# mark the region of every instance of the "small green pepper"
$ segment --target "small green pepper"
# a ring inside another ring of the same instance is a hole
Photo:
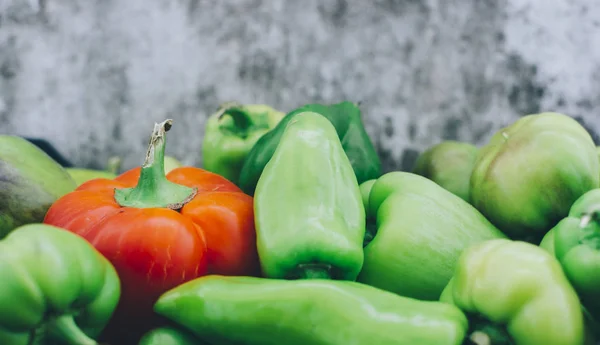
[[[381,162],[376,150],[363,124],[360,108],[354,103],[345,101],[340,103],[330,105],[316,104],[308,104],[298,108],[285,115],[275,128],[260,138],[248,154],[242,168],[240,175],[239,186],[246,194],[253,195],[259,179],[266,165],[272,157],[289,122],[298,114],[305,112],[315,112],[325,117],[333,124],[343,148],[348,158],[359,183],[379,177],[382,170]]]
[[[477,157],[478,147],[468,143],[448,140],[434,145],[423,152],[417,159],[413,168],[412,172],[425,177],[433,181],[442,187],[468,202],[470,201],[470,177]]]
[[[348,158],[343,149],[334,127],[324,116],[313,112],[304,112],[295,116],[288,124],[271,159],[266,166],[258,182],[254,199],[255,220],[258,252],[263,272],[266,277],[287,279],[325,277],[336,279],[355,280],[363,264],[363,242],[365,231],[365,212],[358,183]]]
[[[13,345],[47,344],[58,345],[98,345],[94,338],[98,337],[112,316],[120,296],[120,282],[114,267],[90,244],[80,236],[63,229],[43,224],[29,224],[16,229],[0,242],[0,344]]]
[[[584,345],[585,333],[584,318],[579,298],[564,273],[558,261],[544,249],[526,242],[506,239],[495,239],[473,245],[462,253],[453,276],[443,292],[440,300],[457,306],[469,316],[471,339],[477,344],[550,345]]]
[[[258,104],[243,105],[233,102],[222,104],[217,112],[210,116],[206,123],[202,149],[203,166],[206,170],[220,175],[237,184],[244,160],[256,142],[266,133],[276,126],[285,114],[266,105]]]
[[[407,298],[356,282],[319,279],[305,280],[287,280],[252,277],[230,277],[213,275],[198,278],[174,288],[162,295],[153,307],[157,313],[192,332],[197,336],[214,344],[274,345],[346,345],[350,344],[405,345],[458,345],[462,343],[468,325],[465,315],[454,306],[436,301],[423,301]]]
[[[560,221],[551,231],[553,235],[554,254],[562,266],[571,283],[579,294],[583,304],[594,317],[600,318],[600,189],[594,189],[581,196],[572,206],[567,217]]]

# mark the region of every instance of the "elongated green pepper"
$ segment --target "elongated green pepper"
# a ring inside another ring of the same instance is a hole
[[[377,179],[370,189],[368,204],[368,219],[376,222],[375,226],[368,225],[365,239],[373,238],[364,248],[364,263],[358,281],[405,296],[427,300],[437,300],[453,274],[456,263],[461,252],[471,245],[488,239],[505,238],[503,234],[481,215],[473,206],[427,178],[409,172],[390,172]],[[369,190],[368,186],[362,186],[364,194]]]
[[[476,244],[465,250],[461,255],[454,275],[442,294],[440,300],[457,306],[470,317],[470,332],[476,344],[551,345],[584,345],[585,333],[583,313],[578,296],[563,272],[558,261],[544,249],[526,242],[503,239],[495,239]]]
[[[470,177],[477,158],[478,148],[470,143],[448,140],[434,145],[423,152],[417,159],[413,168],[412,172],[430,179],[467,202],[470,202]]]
[[[215,344],[274,345],[306,345],[310,344],[329,345],[366,344],[389,345],[458,345],[462,343],[468,325],[465,315],[456,307],[436,301],[421,301],[403,297],[356,282],[318,279],[308,280],[286,280],[250,277],[205,276],[183,284],[163,294],[156,303],[154,308],[157,313],[184,327],[199,337]]]
[[[111,318],[120,296],[120,283],[114,267],[90,244],[82,238],[68,231],[48,225],[40,224],[29,224],[16,229],[0,242],[0,344],[13,345],[47,344],[58,345],[98,345],[94,339],[98,336]]]
[[[600,189],[594,189],[581,196],[572,206],[567,217],[560,221],[551,231],[553,235],[548,241],[552,240],[555,255],[561,264],[567,276],[579,295],[589,312],[597,318],[600,317]]]
[[[379,177],[382,170],[381,161],[369,136],[364,127],[360,108],[355,104],[347,101],[329,105],[319,104],[308,104],[298,108],[285,115],[275,128],[260,138],[247,155],[240,174],[239,186],[246,194],[253,195],[259,179],[266,165],[272,157],[289,122],[297,115],[304,112],[313,112],[318,113],[326,118],[333,124],[343,148],[348,158],[359,183]]]
[[[182,328],[169,325],[164,327],[156,328],[146,333],[140,340],[139,345],[205,345],[207,343],[199,339],[190,332]]]
[[[237,184],[244,160],[256,142],[266,133],[275,127],[285,114],[266,105],[258,104],[242,105],[235,102],[230,102],[222,105],[217,112],[209,117],[206,123],[202,149],[203,167],[207,170],[220,175]]]
[[[297,115],[288,123],[273,157],[266,166],[257,186],[254,201],[257,246],[262,269],[266,277],[291,279],[300,278],[327,277],[334,279],[355,280],[363,264],[363,252],[362,247],[365,230],[365,211],[356,177],[333,126],[324,116],[313,112],[305,112]]]

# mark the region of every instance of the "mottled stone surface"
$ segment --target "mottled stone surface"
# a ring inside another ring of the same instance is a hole
[[[286,111],[308,102],[362,101],[365,122],[385,162],[385,170],[410,168],[419,151],[444,139],[458,139],[482,145],[494,131],[525,114],[551,110],[566,113],[580,120],[599,140],[600,126],[600,7],[592,0],[554,1],[524,0],[314,0],[292,1],[270,0],[126,0],[82,1],[69,0],[0,0],[0,132],[40,137],[52,141],[79,166],[101,167],[110,155],[123,155],[126,168],[141,163],[153,123],[168,117],[175,119],[167,150],[188,164],[201,164],[200,149],[205,119],[222,102],[230,100],[269,104]]]

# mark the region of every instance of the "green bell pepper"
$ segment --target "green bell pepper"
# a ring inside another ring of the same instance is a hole
[[[444,188],[468,202],[470,201],[470,178],[478,153],[478,148],[471,144],[463,142],[453,141],[444,141],[429,148],[419,155],[412,170],[413,173],[423,176],[435,182]]]
[[[258,254],[265,277],[288,279],[326,277],[334,279],[355,280],[363,264],[363,240],[365,233],[365,212],[358,183],[349,160],[343,149],[334,127],[324,116],[313,112],[305,112],[296,115],[287,125],[272,158],[267,164],[258,182],[254,199],[255,220]]]
[[[554,253],[570,281],[580,296],[582,303],[594,317],[600,318],[600,189],[594,189],[581,196],[572,206],[567,217],[562,220],[551,230],[553,237]]]
[[[471,177],[471,203],[495,225],[513,239],[518,239],[538,243],[542,236],[567,215],[572,204],[587,191],[599,187],[600,179],[600,165],[595,145],[589,133],[573,118],[557,113],[542,113],[522,117],[509,126],[500,130],[493,136],[488,144],[481,149]]]
[[[357,281],[405,296],[426,300],[437,300],[453,274],[456,263],[461,252],[471,245],[485,240],[506,237],[471,205],[427,178],[409,172],[389,172],[378,179],[372,186],[369,194],[367,219],[375,222],[374,226],[367,225],[367,233],[364,239],[373,238],[364,248],[364,264]],[[361,185],[365,194],[368,188]]]
[[[343,102],[331,105],[315,104],[309,104],[296,109],[286,115],[273,130],[261,137],[248,154],[242,168],[239,183],[240,188],[249,195],[253,195],[258,181],[266,165],[273,155],[289,122],[298,114],[305,112],[315,112],[321,114],[333,124],[343,148],[349,159],[354,172],[359,183],[379,177],[382,170],[381,161],[370,138],[363,125],[360,108],[356,104],[349,102]]]
[[[94,338],[98,337],[112,316],[120,296],[120,282],[114,267],[90,244],[78,235],[53,226],[41,224],[29,224],[16,229],[0,242],[0,344],[20,345],[39,344],[68,345],[98,345]]]
[[[145,334],[141,339],[138,345],[203,345],[207,343],[199,339],[190,332],[184,329],[174,326],[169,325],[153,329]]]
[[[266,105],[258,104],[243,105],[233,102],[222,104],[217,112],[209,117],[205,126],[205,132],[202,149],[203,166],[206,170],[220,175],[237,184],[244,160],[257,141],[266,133],[275,127],[285,114]]]
[[[461,254],[455,273],[440,297],[441,301],[455,305],[465,312],[469,318],[471,339],[480,344],[545,345],[584,345],[585,333],[584,318],[579,298],[564,273],[558,261],[541,247],[525,242],[506,239],[494,239],[471,246]]]
[[[199,337],[217,344],[274,345],[306,345],[310,344],[329,345],[364,344],[391,345],[458,345],[462,343],[468,326],[466,316],[456,307],[437,301],[421,301],[400,296],[355,282],[319,279],[307,280],[287,280],[251,277],[212,276],[198,278],[174,288],[161,296],[153,307],[157,313],[184,327]]]

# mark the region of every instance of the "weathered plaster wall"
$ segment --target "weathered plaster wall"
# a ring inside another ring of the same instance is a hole
[[[110,155],[124,155],[126,168],[141,163],[153,123],[168,117],[175,119],[167,151],[190,164],[201,164],[200,147],[205,119],[223,100],[266,103],[286,111],[308,102],[335,102],[345,99],[362,101],[366,124],[384,159],[386,169],[409,168],[419,151],[443,139],[457,139],[483,144],[495,130],[525,114],[550,110],[564,112],[579,120],[594,133],[600,133],[600,7],[592,0],[373,0],[287,0],[109,0],[84,2],[72,0],[0,0],[0,132],[41,137],[52,141],[79,166],[100,167]]]

